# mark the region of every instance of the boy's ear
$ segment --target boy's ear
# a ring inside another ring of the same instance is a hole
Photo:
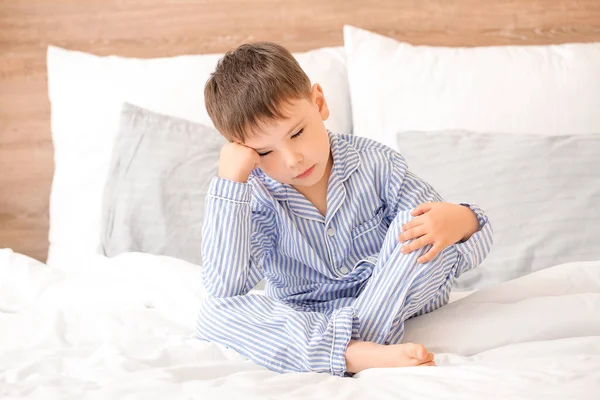
[[[330,114],[330,112],[322,88],[318,83],[314,83],[311,89],[311,95],[313,103],[316,105],[320,115],[323,121],[327,120]]]

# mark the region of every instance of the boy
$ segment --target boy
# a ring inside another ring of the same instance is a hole
[[[402,342],[405,320],[446,305],[454,278],[481,263],[492,246],[492,229],[486,215],[476,206],[444,203],[434,189],[408,170],[404,158],[392,149],[368,139],[328,132],[323,124],[330,114],[321,86],[311,83],[291,54],[281,46],[271,43],[244,44],[223,57],[205,87],[206,108],[217,129],[230,141],[221,151],[218,177],[212,180],[207,197],[203,233],[203,282],[210,295],[203,304],[198,317],[197,337],[230,347],[260,365],[279,372],[314,371],[346,376],[374,367],[435,366],[434,356],[421,345]],[[264,277],[267,283],[265,295],[245,295]]]

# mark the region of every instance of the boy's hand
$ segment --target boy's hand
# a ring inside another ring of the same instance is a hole
[[[399,242],[416,239],[402,248],[402,253],[406,254],[430,244],[432,245],[431,249],[417,260],[418,263],[424,263],[432,260],[443,250],[453,244],[467,239],[481,228],[474,212],[468,207],[456,204],[439,202],[428,202],[420,205],[410,213],[416,217],[402,227],[402,233],[398,238]]]
[[[246,183],[252,170],[253,170],[260,165],[260,156],[254,149],[235,142],[231,142],[223,146],[220,153],[219,168],[218,177],[241,183]]]

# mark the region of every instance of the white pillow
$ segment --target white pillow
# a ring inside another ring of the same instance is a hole
[[[431,131],[449,129],[463,129],[479,132],[491,131],[512,134],[535,132],[542,134],[579,134],[600,133],[600,43],[538,46],[508,46],[465,48],[414,46],[350,26],[344,26],[344,32],[353,116],[353,134],[369,137],[395,148],[396,133],[400,131]]]
[[[193,55],[153,59],[135,59],[112,56],[103,57],[50,46],[47,53],[49,94],[51,105],[51,125],[54,148],[55,170],[50,199],[50,220],[48,264],[58,266],[81,262],[97,253],[99,244],[102,195],[115,138],[118,132],[120,111],[123,103],[128,102],[161,113],[213,126],[205,108],[203,93],[204,85],[222,54],[206,55]],[[294,55],[312,81],[322,84],[332,114],[325,125],[334,132],[351,133],[351,112],[344,50],[340,47],[319,49]]]

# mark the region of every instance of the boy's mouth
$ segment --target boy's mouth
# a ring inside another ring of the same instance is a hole
[[[302,179],[308,177],[313,171],[315,167],[315,165],[313,165],[313,166],[303,172],[299,175],[294,178],[296,179]]]

